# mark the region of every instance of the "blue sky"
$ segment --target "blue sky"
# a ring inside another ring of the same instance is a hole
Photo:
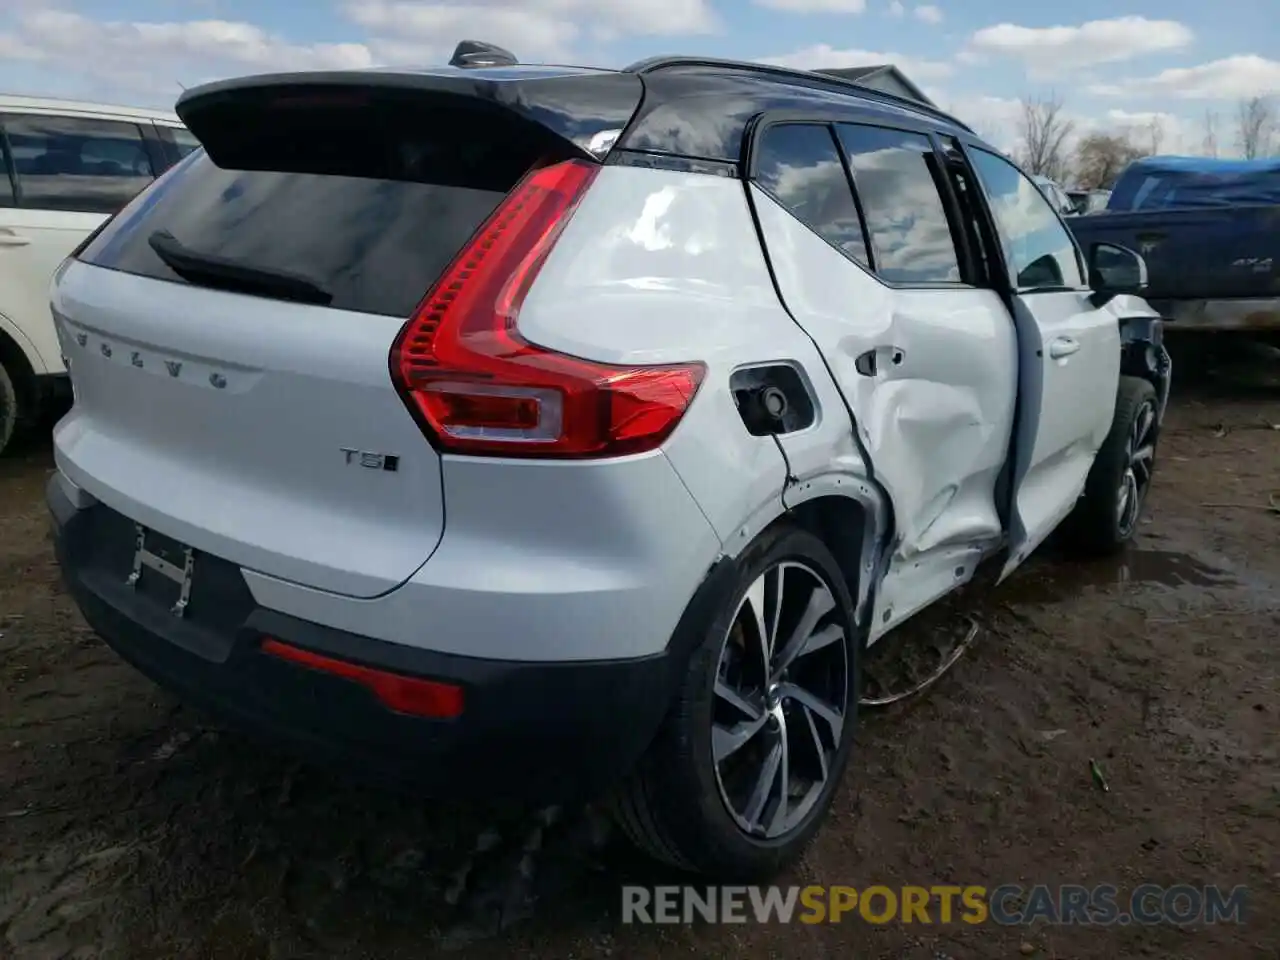
[[[525,60],[619,65],[657,53],[694,53],[823,67],[893,61],[940,102],[993,138],[1013,146],[1021,97],[1057,94],[1079,132],[1115,129],[1158,141],[1163,152],[1199,152],[1205,148],[1207,114],[1214,114],[1214,139],[1224,156],[1233,150],[1236,103],[1243,97],[1280,92],[1280,19],[1265,2],[1168,0],[1077,0],[1069,4],[1030,4],[1008,0],[939,0],[931,5],[898,0],[469,0],[50,0],[0,0],[0,90],[160,106],[170,105],[183,85],[231,75],[284,69],[440,62],[463,36],[502,42]]]

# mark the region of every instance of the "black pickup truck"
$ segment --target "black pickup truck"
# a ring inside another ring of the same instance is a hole
[[[1201,158],[1155,157],[1135,161],[1124,171],[1114,188],[1104,213],[1065,220],[1087,255],[1093,244],[1104,242],[1123,245],[1141,254],[1147,263],[1148,283],[1144,298],[1168,320],[1168,329],[1247,332],[1260,339],[1280,343],[1280,160],[1228,161]]]

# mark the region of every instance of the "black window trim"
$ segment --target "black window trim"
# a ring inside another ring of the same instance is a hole
[[[14,191],[15,207],[19,209],[44,209],[38,206],[29,206],[25,203],[22,180],[18,175],[8,132],[9,122],[14,118],[47,118],[62,120],[113,123],[133,127],[143,145],[144,152],[152,169],[151,178],[153,183],[158,176],[154,170],[154,159],[147,137],[146,128],[150,121],[74,112],[53,112],[16,108],[10,109],[0,108],[0,134],[9,175]],[[63,212],[113,216],[116,211],[88,210],[76,209]]]
[[[875,264],[875,251],[870,242],[869,231],[848,158],[836,128],[838,124],[875,127],[923,136],[927,139],[941,167],[945,168],[945,159],[938,155],[934,137],[940,127],[905,117],[888,117],[876,112],[837,108],[830,110],[789,110],[767,111],[757,115],[747,127],[741,172],[742,178],[786,208],[784,203],[757,180],[761,139],[771,127],[787,125],[806,125],[826,127],[841,160],[860,220],[870,263]],[[886,288],[897,290],[968,290],[985,288],[965,281],[926,281],[904,282],[887,280],[815,231],[811,231],[831,247]],[[937,186],[955,245],[956,225],[952,218],[954,212],[941,185]],[[963,279],[966,268],[964,249],[957,247],[955,251]]]
[[[878,278],[877,255],[862,199],[858,189],[850,158],[840,137],[836,123],[826,125],[844,173],[858,218],[868,262],[864,265],[866,269]]]
[[[1013,292],[1012,280],[987,192],[968,154],[965,139],[954,133],[947,131],[935,135],[935,147],[943,157],[944,164],[950,164],[944,138],[954,139],[959,149],[958,161],[973,188],[976,207],[974,213],[978,220],[977,227],[986,249],[992,252],[989,258],[992,271],[988,271],[984,287],[1008,296]],[[976,272],[981,272],[976,251],[974,251],[974,264]],[[948,175],[948,182],[954,192],[952,178]],[[957,195],[957,208],[961,207]]]
[[[960,201],[960,193],[956,190],[955,173],[951,168],[951,160],[942,142],[942,138],[951,135],[935,132],[929,138],[933,144],[933,155],[937,165],[937,171],[933,176],[941,180],[942,186],[938,190],[942,196],[942,206],[946,207],[948,224],[951,228],[951,240],[959,254],[961,279],[968,285],[982,289],[992,289],[996,287],[995,279],[984,268],[974,241],[974,231],[982,229],[982,225],[971,223],[965,215],[964,205]]]
[[[150,166],[153,180],[160,176],[169,165],[166,150],[153,121],[140,121],[138,125]]]
[[[1070,240],[1082,282],[1080,286],[1068,285],[1021,288],[1016,283],[1016,276],[1005,252],[1002,238],[998,244],[1001,257],[1005,264],[1006,283],[1011,294],[1020,297],[1054,293],[1088,293],[1092,291],[1088,279],[1089,275],[1080,245],[1060,214],[1041,192],[1046,205]],[[997,238],[1000,239],[999,226],[995,219],[987,189],[978,175],[969,152],[974,151],[983,152],[1011,166],[1025,179],[1038,189],[1034,181],[1018,164],[989,145],[969,142],[957,136],[965,152],[966,160],[980,187],[989,220]]]

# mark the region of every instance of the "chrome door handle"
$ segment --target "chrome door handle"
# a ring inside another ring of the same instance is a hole
[[[1080,348],[1080,343],[1076,340],[1070,337],[1059,337],[1051,343],[1049,352],[1052,359],[1060,359],[1068,357],[1076,353]]]
[[[19,247],[29,245],[31,241],[29,238],[16,234],[10,231],[0,231],[0,247]]]

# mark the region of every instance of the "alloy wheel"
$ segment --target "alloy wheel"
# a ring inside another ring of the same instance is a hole
[[[805,563],[789,561],[776,564],[757,577],[742,599],[721,648],[714,690],[711,741],[716,777],[722,801],[739,828],[750,836],[771,841],[801,828],[813,812],[833,772],[838,751],[848,731],[846,717],[852,692],[846,629],[840,605],[824,579]]]
[[[1117,497],[1117,523],[1122,538],[1129,538],[1137,524],[1153,472],[1154,461],[1156,414],[1154,402],[1148,400],[1139,407],[1131,425],[1126,445],[1125,468],[1122,475]]]

